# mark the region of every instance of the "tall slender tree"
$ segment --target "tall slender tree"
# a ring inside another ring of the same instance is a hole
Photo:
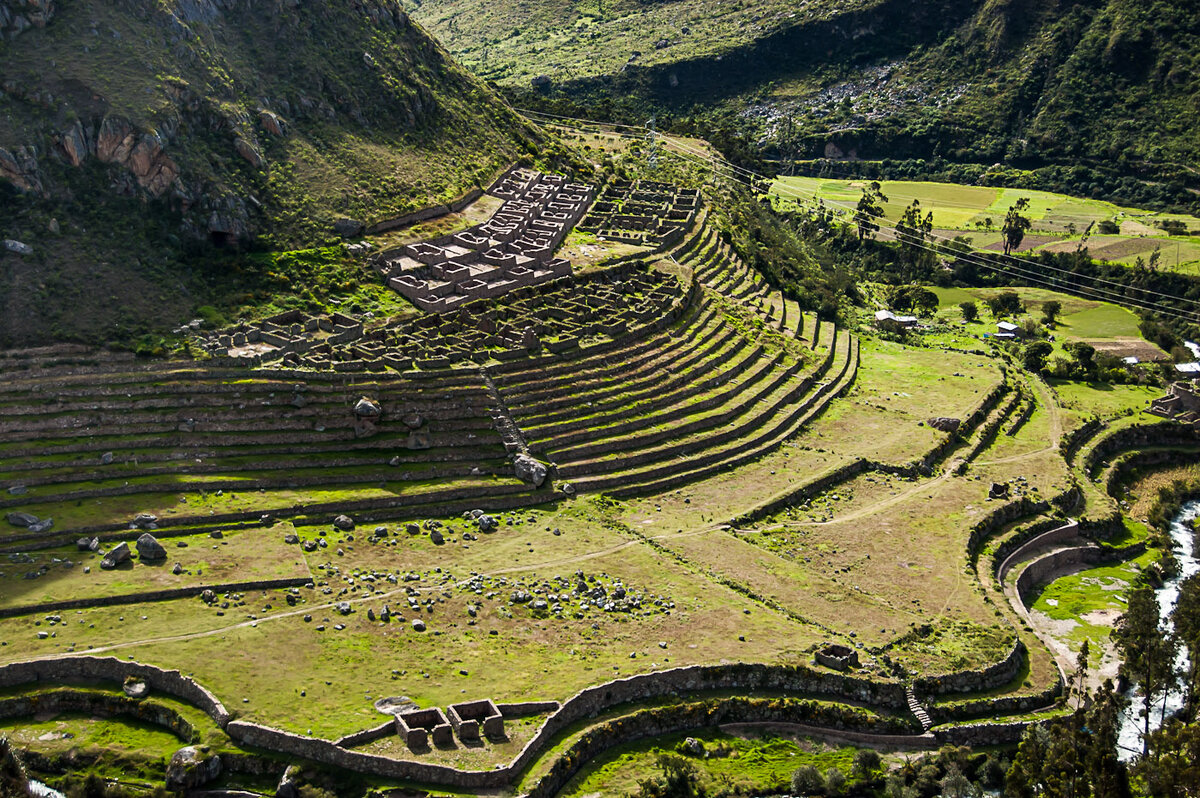
[[[879,228],[879,224],[874,221],[884,215],[882,204],[889,200],[883,193],[880,183],[874,180],[864,188],[856,208],[855,217],[859,240],[863,240],[869,235],[873,235]]]
[[[1177,639],[1159,628],[1159,607],[1153,589],[1148,585],[1142,585],[1129,594],[1126,612],[1122,615],[1112,633],[1112,638],[1122,658],[1121,670],[1129,680],[1139,685],[1144,696],[1143,713],[1143,755],[1148,756],[1150,752],[1150,727],[1153,703],[1174,685],[1176,681],[1175,659],[1178,645]]]
[[[1020,247],[1026,231],[1031,228],[1033,222],[1023,213],[1029,208],[1029,199],[1024,197],[1008,208],[1001,230],[1003,237],[1003,250],[1005,255],[1009,255],[1014,250]]]

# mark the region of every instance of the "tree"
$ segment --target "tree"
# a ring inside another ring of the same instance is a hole
[[[933,228],[933,212],[922,215],[919,199],[914,199],[911,205],[906,208],[896,226],[897,239],[900,241],[907,256],[906,261],[910,268],[910,279],[916,276],[917,268],[922,262],[931,260],[925,245],[926,240]]]
[[[960,767],[957,762],[949,762],[946,768],[945,776],[939,781],[940,794],[945,798],[965,798],[972,793],[973,786]]]
[[[959,306],[965,323],[972,323],[978,320],[979,313],[977,304],[973,301],[963,301]]]
[[[823,792],[825,785],[825,780],[817,769],[810,765],[799,767],[793,774],[791,782],[792,791],[801,795],[813,795]]]
[[[1047,326],[1052,327],[1056,326],[1058,317],[1062,310],[1062,302],[1055,300],[1044,302],[1042,308],[1042,322]]]
[[[902,311],[915,311],[917,315],[924,316],[932,315],[937,309],[939,305],[939,300],[936,294],[923,286],[915,285],[893,286],[888,292],[888,303],[892,308]]]
[[[889,200],[882,192],[881,185],[876,181],[872,181],[863,191],[856,208],[855,217],[859,240],[861,241],[878,230],[879,226],[874,220],[884,215],[882,204]]]
[[[1080,341],[1073,341],[1064,345],[1065,351],[1072,356],[1078,365],[1078,369],[1082,378],[1091,379],[1096,373],[1095,355],[1095,348],[1090,344]]]
[[[1029,218],[1022,214],[1029,208],[1029,198],[1019,198],[1015,204],[1010,206],[1007,212],[1001,229],[1003,237],[1003,253],[1008,256],[1013,250],[1018,248],[1023,240],[1026,231],[1030,229],[1032,224]]]
[[[999,318],[1005,315],[1015,315],[1022,312],[1023,306],[1019,294],[1013,291],[1004,291],[995,296],[988,298],[986,302],[994,317]]]
[[[1029,372],[1040,373],[1045,369],[1047,361],[1053,350],[1053,345],[1046,341],[1033,341],[1025,346],[1022,352],[1022,364]]]
[[[870,778],[882,765],[882,760],[878,752],[872,749],[861,749],[855,753],[854,762],[854,773],[862,779]]]
[[[1196,703],[1200,695],[1200,574],[1193,574],[1182,581],[1176,605],[1171,614],[1174,627],[1179,640],[1187,647],[1189,666],[1186,676],[1186,706],[1190,708],[1192,717],[1195,717]]]
[[[1126,610],[1119,620],[1111,635],[1115,645],[1122,657],[1121,672],[1140,686],[1144,697],[1143,714],[1143,754],[1149,755],[1151,708],[1156,697],[1168,691],[1175,681],[1174,663],[1178,642],[1175,637],[1163,633],[1159,626],[1159,608],[1153,589],[1147,585],[1142,585],[1129,594]]]
[[[1200,723],[1185,723],[1178,720],[1173,720],[1150,735],[1153,749],[1158,753],[1154,758],[1142,758],[1133,767],[1134,774],[1142,778],[1151,796],[1163,796],[1167,798],[1195,798],[1200,792]]]

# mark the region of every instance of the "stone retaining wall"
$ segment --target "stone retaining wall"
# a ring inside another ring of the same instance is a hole
[[[0,699],[0,718],[30,718],[43,713],[73,712],[96,716],[123,716],[164,728],[186,743],[195,740],[195,731],[191,724],[173,709],[151,700],[136,700],[123,695],[89,692],[67,689],[60,689],[48,692]]]
[[[926,696],[976,692],[992,689],[1011,683],[1020,671],[1027,658],[1027,650],[1024,643],[1018,638],[1014,642],[1008,653],[1004,658],[981,670],[968,670],[946,674],[927,676],[914,680],[912,687],[915,693]]]
[[[1084,458],[1083,469],[1090,476],[1094,474],[1100,462],[1120,451],[1162,445],[1200,445],[1200,431],[1193,427],[1170,421],[1132,425],[1119,430],[1097,442]]]
[[[74,609],[112,606],[172,600],[197,596],[209,589],[216,593],[280,589],[304,586],[312,582],[311,577],[292,578],[194,586],[109,596],[101,596],[0,608],[0,618],[16,617],[21,615],[56,612]]]
[[[100,682],[112,682],[121,688],[127,676],[134,676],[145,681],[152,691],[160,692],[196,706],[210,716],[219,726],[225,726],[232,716],[214,695],[195,681],[176,670],[168,670],[132,661],[123,661],[113,657],[73,656],[48,659],[29,660],[0,666],[0,689],[39,683]]]
[[[1039,693],[1022,696],[1006,696],[956,703],[927,705],[927,711],[935,724],[982,718],[982,717],[1021,714],[1043,709],[1054,705],[1063,692],[1062,676],[1056,672],[1053,684]]]
[[[1054,552],[1029,564],[1017,577],[1016,587],[1020,600],[1027,606],[1031,596],[1047,583],[1060,575],[1097,565],[1125,561],[1141,555],[1146,549],[1145,543],[1138,543],[1127,547],[1083,546],[1065,549]]]

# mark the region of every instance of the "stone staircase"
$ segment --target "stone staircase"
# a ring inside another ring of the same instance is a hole
[[[911,687],[909,685],[906,689],[906,697],[909,709],[921,724],[923,733],[928,732],[932,726],[932,721],[928,713],[916,697]]]

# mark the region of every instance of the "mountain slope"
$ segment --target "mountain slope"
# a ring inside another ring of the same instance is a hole
[[[0,215],[0,234],[32,245],[34,256],[0,256],[1,340],[25,341],[99,333],[115,324],[117,313],[89,304],[86,322],[64,312],[63,292],[125,305],[126,314],[178,325],[197,303],[196,287],[172,265],[201,242],[289,248],[327,239],[337,218],[382,219],[458,195],[531,150],[538,137],[484,85],[460,67],[403,12],[396,0],[0,0],[0,200],[11,213]],[[85,280],[100,291],[80,291]]]
[[[736,126],[768,155],[808,158],[852,152],[863,158],[947,159],[973,163],[1084,164],[1136,174],[1144,161],[1190,164],[1200,160],[1200,139],[1192,131],[1200,103],[1200,3],[1159,0],[978,0],[911,3],[900,0],[811,0],[804,2],[715,3],[711,0],[617,0],[573,5],[549,25],[539,14],[562,4],[557,0],[529,3],[516,0],[423,0],[414,13],[481,75],[499,81],[518,103],[639,121],[650,115],[691,118],[709,136],[715,126]],[[546,47],[531,37],[548,29]],[[514,40],[501,36],[510,27],[521,31]]]

